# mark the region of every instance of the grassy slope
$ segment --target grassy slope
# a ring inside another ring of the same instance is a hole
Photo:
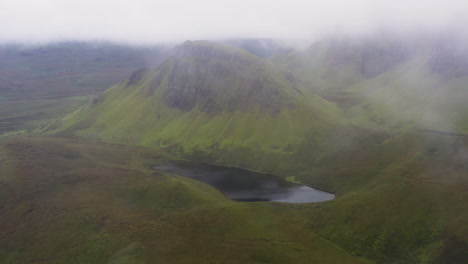
[[[204,184],[185,178],[156,172],[150,169],[150,165],[161,163],[170,158],[156,149],[99,143],[90,141],[59,138],[11,137],[0,140],[0,215],[2,222],[0,237],[0,263],[155,263],[294,263],[369,263],[362,259],[351,256],[331,243],[319,237],[307,228],[307,220],[295,206],[278,203],[237,203],[224,198],[218,191]]]
[[[341,245],[345,248],[360,255],[375,259],[383,263],[432,263],[438,254],[447,255],[436,263],[462,263],[453,260],[458,258],[459,261],[467,257],[466,252],[462,253],[468,243],[468,231],[466,223],[468,209],[466,205],[468,180],[467,153],[468,142],[466,137],[454,136],[446,136],[414,131],[393,137],[374,148],[350,155],[330,157],[330,162],[325,162],[315,170],[324,177],[329,177],[340,188],[348,189],[350,183],[355,181],[348,178],[354,174],[361,174],[365,179],[359,188],[354,188],[330,204],[310,206],[311,228]],[[458,242],[449,246],[451,240]]]
[[[3,136],[13,133],[31,133],[36,130],[40,129],[56,119],[74,111],[88,102],[89,98],[84,96],[78,96],[74,97],[66,97],[58,99],[30,99],[14,100],[6,99],[0,100],[0,135]]]

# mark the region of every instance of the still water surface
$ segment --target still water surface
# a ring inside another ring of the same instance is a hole
[[[183,176],[206,183],[214,187],[220,191],[227,197],[233,200],[242,202],[263,201],[274,201],[294,203],[319,202],[334,199],[335,195],[330,193],[324,192],[310,187],[289,182],[279,177],[269,174],[254,172],[245,169],[217,166],[195,163],[184,161],[172,161],[164,165],[154,166],[153,168],[159,171]]]

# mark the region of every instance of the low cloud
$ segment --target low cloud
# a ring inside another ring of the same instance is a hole
[[[346,1],[338,0],[318,1],[296,0],[204,0],[195,1],[179,0],[164,1],[142,0],[79,0],[17,0],[0,2],[0,42],[14,41],[19,42],[43,42],[61,40],[106,40],[136,43],[150,43],[166,41],[181,41],[187,39],[254,38],[273,38],[312,39],[332,31],[341,31],[355,33],[364,33],[379,27],[385,27],[399,30],[438,29],[453,23],[459,23],[456,19],[463,16],[468,8],[467,0],[419,0],[407,1],[359,0]]]

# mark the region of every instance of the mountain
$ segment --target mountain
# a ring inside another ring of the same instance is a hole
[[[413,36],[391,34],[386,32],[361,38],[342,36],[326,39],[311,45],[308,49],[275,56],[272,61],[290,71],[310,90],[335,103],[345,111],[347,118],[360,126],[375,129],[384,129],[388,131],[401,132],[413,127],[441,130],[468,134],[468,110],[464,102],[468,95],[465,85],[468,80],[468,58],[465,53],[468,41],[461,33],[417,34]]]
[[[61,124],[55,124],[60,134],[70,134],[97,138],[109,141],[167,148],[171,149],[182,157],[223,164],[261,169],[266,169],[272,166],[272,160],[288,159],[299,165],[304,158],[299,153],[309,153],[307,159],[315,159],[328,147],[326,142],[330,140],[329,131],[344,127],[344,122],[341,118],[339,109],[333,104],[302,88],[289,73],[262,59],[238,48],[204,41],[185,42],[176,48],[174,57],[169,58],[155,70],[142,69],[133,73],[129,79],[111,88],[91,102],[85,107],[63,119]],[[277,162],[277,169],[288,169],[292,166]]]

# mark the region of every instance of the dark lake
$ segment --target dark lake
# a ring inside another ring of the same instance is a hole
[[[260,173],[238,168],[226,167],[195,163],[184,161],[172,161],[164,165],[154,166],[153,168],[159,171],[183,176],[206,183],[214,187],[220,191],[227,197],[233,200],[242,202],[265,201],[273,201],[295,203],[319,202],[334,199],[335,195],[306,186],[289,182],[279,177],[270,174]]]

